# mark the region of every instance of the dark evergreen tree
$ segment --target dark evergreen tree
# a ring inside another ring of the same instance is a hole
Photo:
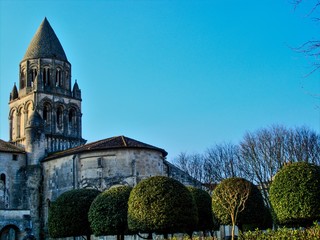
[[[128,233],[127,215],[128,211],[128,202],[130,193],[132,188],[128,186],[121,186],[117,187],[114,187],[98,195],[91,205],[89,212],[89,221],[94,234],[97,236],[110,235],[117,235],[118,239],[124,239],[124,234]]]
[[[205,235],[206,230],[207,231],[212,231],[213,229],[217,230],[219,228],[219,224],[217,224],[217,221],[214,221],[214,217],[212,211],[212,200],[210,195],[205,191],[201,189],[193,187],[188,187],[189,190],[192,194],[196,204],[198,212],[198,222],[197,226],[194,226],[194,230],[197,231],[203,231]]]
[[[189,190],[182,184],[176,180],[162,176],[155,176],[142,181],[134,187],[130,194],[128,205],[128,223],[129,229],[136,232],[147,233],[150,235],[152,233],[162,234],[166,235],[170,233],[176,233],[178,232],[191,234],[198,221],[197,207],[193,198]]]
[[[60,195],[55,201],[51,203],[49,210],[48,224],[48,228],[50,237],[55,238],[59,238],[81,236],[86,236],[89,240],[92,233],[88,219],[88,212],[91,204],[93,200],[97,197],[100,192],[98,190],[90,189],[74,189],[66,192]]]

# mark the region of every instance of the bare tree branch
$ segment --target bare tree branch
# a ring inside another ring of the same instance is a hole
[[[309,40],[300,46],[295,48],[293,48],[293,50],[303,54],[307,57],[311,57],[314,58],[314,62],[312,64],[314,67],[305,77],[309,76],[318,70],[319,70],[320,66],[320,61],[319,63],[320,57],[320,41],[318,40]],[[310,10],[307,14],[306,17],[313,19],[315,21],[319,21],[320,19],[319,17],[312,17],[312,15],[316,14],[317,9],[319,9],[320,4],[320,0],[317,0],[313,5]],[[295,11],[298,7],[300,5],[304,2],[308,2],[307,1],[299,0],[294,0],[291,2],[294,6]]]

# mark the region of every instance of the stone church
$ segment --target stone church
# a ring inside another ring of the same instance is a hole
[[[19,77],[18,86],[14,85],[10,94],[9,105],[9,141],[0,140],[0,239],[19,240],[31,235],[38,239],[48,239],[47,220],[49,206],[59,195],[68,190],[80,188],[94,188],[103,191],[115,185],[128,185],[133,186],[143,179],[151,176],[160,175],[172,177],[187,185],[200,186],[200,183],[170,163],[166,159],[167,152],[163,149],[136,140],[125,136],[117,136],[86,144],[86,140],[82,136],[82,113],[81,104],[82,100],[81,91],[77,82],[72,83],[72,72],[71,65],[59,40],[46,17],[36,32],[19,66]]]

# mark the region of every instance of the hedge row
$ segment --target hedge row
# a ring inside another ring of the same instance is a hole
[[[305,229],[300,229],[280,228],[276,230],[268,230],[264,232],[260,230],[253,231],[249,231],[241,234],[239,239],[242,240],[280,240],[284,239],[305,240],[316,240],[320,239],[320,225],[316,223],[313,227]]]

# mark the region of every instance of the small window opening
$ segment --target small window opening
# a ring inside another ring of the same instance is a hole
[[[44,121],[47,121],[48,118],[47,117],[48,111],[46,105],[43,110],[43,117]]]
[[[57,86],[61,87],[62,85],[62,71],[59,69],[57,69],[56,72],[56,88]]]
[[[42,73],[43,77],[42,75],[43,79],[43,82],[44,86],[48,86],[50,81],[50,72],[49,68],[43,68],[43,75]]]
[[[47,84],[47,79],[46,70],[44,67],[43,72],[43,81],[45,87]]]
[[[100,168],[104,167],[102,165],[102,159],[100,156],[97,160],[98,167]]]
[[[62,110],[63,109],[59,108],[57,110],[57,122],[58,126],[61,126],[62,124]]]
[[[12,156],[12,160],[17,161],[18,159],[18,155],[17,154],[13,154]]]
[[[68,116],[68,121],[70,126],[76,125],[75,124],[75,120],[76,122],[75,118],[76,120],[75,115],[75,110],[74,109],[70,109]]]
[[[30,83],[31,87],[33,87],[35,79],[36,79],[37,73],[37,68],[36,70],[35,68],[31,70],[31,82]]]
[[[3,172],[0,176],[0,181],[2,181],[5,187],[6,183],[6,176]]]
[[[51,118],[50,113],[51,115],[50,107],[48,105],[44,105],[43,110],[43,121],[44,119],[45,123],[49,123],[51,120]]]
[[[21,89],[25,87],[25,77],[26,73],[25,75],[25,69],[22,69],[20,75],[21,73],[20,78],[20,89]]]

